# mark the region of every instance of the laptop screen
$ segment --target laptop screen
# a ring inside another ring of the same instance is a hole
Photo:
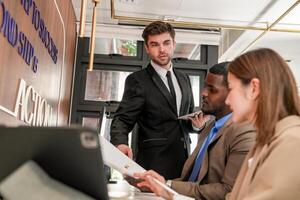
[[[67,185],[85,193],[95,199],[108,200],[106,180],[104,174],[103,164],[98,135],[95,131],[84,128],[75,128],[69,127],[65,128],[49,127],[20,127],[12,128],[0,127],[0,182],[25,162],[29,160],[33,160],[49,175],[53,178]]]

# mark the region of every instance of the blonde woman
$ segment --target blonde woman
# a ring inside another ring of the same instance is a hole
[[[271,49],[258,49],[244,54],[236,58],[229,66],[228,83],[229,81],[229,93],[226,102],[233,111],[233,121],[238,123],[246,121],[250,121],[257,129],[256,145],[249,153],[245,160],[231,194],[227,195],[226,199],[235,200],[279,200],[300,199],[300,116],[300,103],[295,80],[290,69],[284,59]]]

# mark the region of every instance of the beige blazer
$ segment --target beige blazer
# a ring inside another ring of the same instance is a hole
[[[300,116],[289,116],[278,122],[275,129],[275,134],[269,144],[265,145],[261,148],[251,151],[245,160],[231,194],[227,195],[226,199],[235,200],[300,200]],[[248,160],[252,158],[252,162]]]
[[[202,144],[212,128],[212,124],[205,128],[200,134],[197,146],[185,163],[181,177],[172,181],[172,188],[181,194],[198,199],[217,200],[225,199],[225,195],[230,192],[246,155],[255,143],[255,133],[253,127],[246,123],[238,125],[232,123],[230,118],[219,131],[209,146],[203,160],[197,182],[187,182],[188,179],[192,170],[195,159],[200,149]]]

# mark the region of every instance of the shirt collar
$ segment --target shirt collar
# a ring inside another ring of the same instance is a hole
[[[157,73],[162,77],[166,77],[167,71],[170,71],[173,75],[173,65],[171,61],[171,65],[169,69],[170,70],[167,70],[164,68],[158,65],[151,60],[151,64]]]
[[[219,130],[226,122],[232,115],[232,113],[230,113],[226,115],[221,118],[215,122],[215,128],[217,128]]]

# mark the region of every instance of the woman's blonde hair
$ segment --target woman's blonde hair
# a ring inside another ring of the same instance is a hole
[[[287,116],[292,115],[300,115],[300,104],[295,80],[289,67],[283,58],[276,52],[270,49],[264,48],[250,51],[236,58],[229,66],[229,72],[241,80],[242,84],[247,85],[254,77],[260,80],[260,92],[258,98],[258,105],[256,109],[255,121],[255,125],[257,128],[257,141],[256,145],[259,146],[266,144],[271,140],[275,132],[275,127],[277,122]]]

